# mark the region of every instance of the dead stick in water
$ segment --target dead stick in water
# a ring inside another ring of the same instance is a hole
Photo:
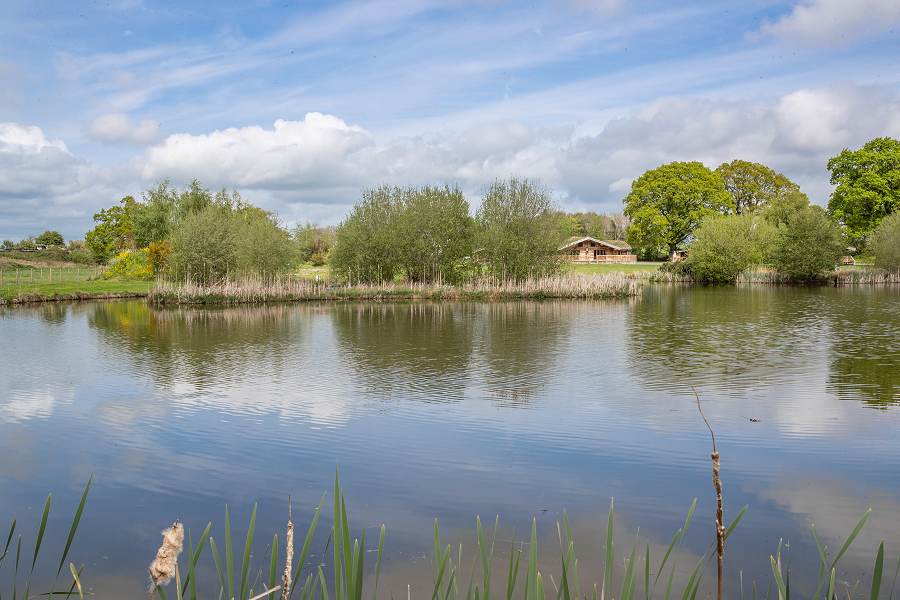
[[[724,600],[724,554],[725,534],[722,485],[720,477],[720,456],[717,448],[715,434],[708,420],[703,413],[699,395],[694,387],[692,386],[699,412],[711,435],[712,443],[712,451],[711,455],[712,465],[712,475],[713,483],[716,494],[716,544],[717,566],[717,600]]]

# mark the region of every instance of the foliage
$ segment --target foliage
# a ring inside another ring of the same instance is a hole
[[[725,214],[734,209],[734,203],[720,176],[698,162],[673,162],[646,172],[633,182],[631,191],[624,200],[625,208],[624,213],[632,220],[627,232],[627,241],[645,256],[657,255],[662,251],[671,253],[689,237],[704,217],[718,213]]]
[[[137,250],[124,250],[118,253],[108,268],[104,270],[103,275],[104,279],[109,279],[116,278],[130,280],[151,280],[154,274],[154,270],[149,258],[149,253],[147,249],[141,249]]]
[[[411,194],[412,190],[386,186],[364,190],[362,199],[338,227],[335,234],[335,244],[329,258],[329,262],[335,275],[356,282],[381,282],[393,280],[400,268],[400,261],[397,226],[401,209],[405,196]]]
[[[690,245],[687,259],[683,263],[687,270],[697,282],[722,283],[735,282],[739,274],[750,267],[761,264],[771,243],[774,232],[774,227],[761,218],[746,213],[741,215],[715,215],[705,218],[694,234],[694,238]]]
[[[16,247],[16,243],[11,240],[7,239],[2,241],[2,243],[0,243],[0,247],[1,247],[7,250],[11,250]]]
[[[134,201],[133,197],[127,196],[120,201],[120,205],[101,210],[93,216],[95,227],[86,233],[85,242],[98,263],[104,264],[120,251],[135,248],[135,240],[132,220]]]
[[[812,205],[789,215],[786,223],[778,226],[770,259],[771,265],[780,273],[794,280],[807,281],[815,279],[824,272],[832,270],[845,252],[845,247],[839,227],[821,207]]]
[[[867,237],[886,216],[900,209],[900,140],[884,137],[869,140],[860,150],[845,150],[828,161],[827,166],[831,174],[831,183],[836,186],[828,204],[829,212],[847,228],[855,246],[863,247]]]
[[[213,204],[197,212],[189,214],[174,228],[170,237],[171,251],[170,264],[173,269],[169,272],[177,279],[205,284],[226,278],[237,266],[237,245],[234,229],[231,222],[231,210],[225,207]]]
[[[168,237],[176,221],[176,212],[179,202],[177,191],[171,188],[168,181],[164,180],[155,187],[145,191],[142,195],[142,202],[132,205],[135,242],[142,247],[148,246],[154,242],[160,242]]]
[[[809,207],[810,202],[807,196],[801,192],[790,192],[774,198],[766,205],[761,214],[766,221],[775,226],[787,226],[793,215]]]
[[[473,228],[468,203],[459,188],[426,186],[403,195],[397,225],[397,237],[399,262],[407,279],[416,282],[426,282],[443,281],[452,283],[461,279],[462,260],[472,254]]]
[[[52,230],[46,230],[35,238],[35,243],[39,245],[50,246],[64,246],[65,242],[63,236],[58,231]]]
[[[150,242],[146,249],[147,251],[148,261],[152,268],[154,274],[159,275],[166,271],[172,250],[171,245],[166,239],[162,241],[154,241]]]
[[[726,189],[733,198],[736,214],[753,213],[763,208],[774,199],[789,193],[799,193],[799,186],[784,175],[762,164],[741,160],[734,160],[729,163],[723,163],[715,171],[722,179]]]
[[[476,215],[476,245],[480,259],[484,262],[491,274],[504,279],[521,280],[531,277],[539,277],[557,272],[560,267],[558,248],[562,241],[560,232],[562,228],[548,191],[539,184],[526,179],[511,178],[507,180],[497,180],[489,188]]]
[[[582,237],[589,236],[598,239],[624,239],[629,222],[628,218],[623,214],[619,213],[613,214],[600,214],[593,212],[579,212],[565,215],[565,237],[576,236]]]
[[[324,264],[328,253],[333,246],[335,241],[335,227],[319,227],[307,222],[303,227],[298,226],[294,232],[294,238],[298,246],[299,258],[300,262],[310,262],[317,266]]]
[[[884,218],[872,234],[870,246],[875,256],[875,265],[880,268],[891,270],[900,270],[900,212],[896,212]]]
[[[292,241],[289,233],[278,224],[272,215],[258,208],[246,206],[232,212],[236,246],[237,272],[245,274],[252,274],[269,280],[279,273],[285,271],[296,262],[297,254],[295,245]]]

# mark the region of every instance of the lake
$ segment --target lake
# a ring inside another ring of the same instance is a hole
[[[713,539],[714,499],[710,476],[710,437],[698,413],[691,386],[695,386],[719,441],[727,517],[751,507],[728,545],[729,587],[771,580],[768,558],[783,538],[794,585],[808,593],[816,553],[808,525],[813,522],[833,553],[868,506],[874,514],[847,556],[845,581],[870,570],[878,540],[887,539],[887,572],[896,563],[900,541],[900,293],[897,288],[690,288],[647,286],[639,298],[621,301],[273,305],[222,309],[152,309],[142,302],[51,304],[0,310],[0,533],[14,515],[32,538],[46,493],[55,493],[41,567],[52,573],[84,481],[96,477],[72,554],[97,597],[145,597],[146,570],[166,525],[180,518],[195,536],[212,519],[214,537],[221,541],[224,506],[230,505],[236,533],[242,536],[253,502],[260,502],[254,565],[267,572],[267,545],[276,530],[282,537],[288,496],[292,496],[299,545],[314,506],[329,488],[339,465],[355,530],[374,540],[380,523],[388,526],[382,590],[413,597],[430,596],[432,521],[438,517],[446,542],[461,542],[472,559],[475,514],[489,523],[501,515],[497,552],[504,578],[510,540],[527,537],[532,515],[537,519],[544,565],[558,573],[556,523],[567,510],[579,547],[583,580],[600,580],[600,556],[610,498],[615,498],[618,549],[649,543],[656,563],[695,497],[700,499],[688,537],[676,553],[680,572],[689,570]],[[323,561],[325,518],[311,560]],[[208,552],[201,560],[205,583],[215,578]],[[10,566],[3,564],[0,591],[10,587]]]

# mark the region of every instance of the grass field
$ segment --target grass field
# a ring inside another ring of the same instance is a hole
[[[61,298],[84,298],[139,294],[147,294],[152,286],[152,282],[138,281],[120,281],[99,279],[100,268],[58,263],[51,266],[39,263],[31,264],[20,261],[3,261],[0,265],[0,301],[7,302],[23,300],[35,300]]]
[[[639,262],[635,263],[625,263],[617,264],[613,263],[605,264],[601,263],[593,264],[568,264],[563,268],[567,271],[578,274],[597,274],[620,273],[651,273],[658,270],[662,262]]]

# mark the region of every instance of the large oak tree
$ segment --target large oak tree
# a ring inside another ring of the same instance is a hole
[[[735,204],[735,213],[740,214],[753,213],[769,204],[772,200],[789,193],[799,192],[799,186],[784,175],[762,164],[741,160],[734,160],[729,163],[724,163],[717,168],[716,172],[723,180],[726,189],[731,195]]]
[[[861,244],[886,216],[900,209],[900,141],[886,137],[872,139],[859,150],[845,150],[828,161],[827,166],[831,174],[831,183],[836,186],[828,204],[828,210],[838,221],[845,225],[849,233],[856,243]]]
[[[670,253],[683,243],[699,225],[704,217],[718,213],[725,214],[735,209],[733,199],[726,189],[721,177],[699,162],[672,162],[646,172],[633,182],[631,191],[624,200],[624,214],[632,219],[627,231],[627,241],[646,255],[657,253],[663,249]]]

